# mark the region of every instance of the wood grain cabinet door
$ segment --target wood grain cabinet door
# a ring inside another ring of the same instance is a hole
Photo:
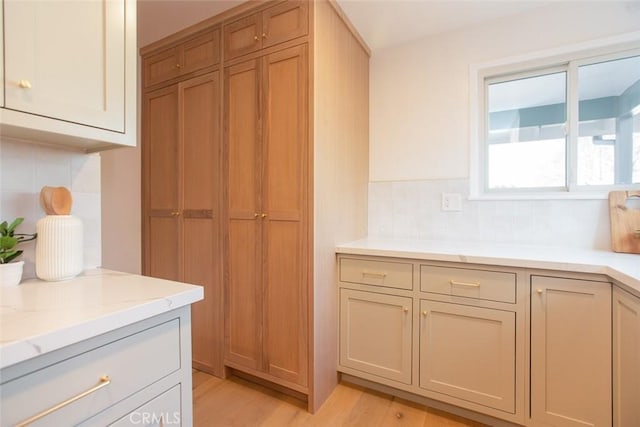
[[[183,281],[204,286],[204,299],[192,305],[192,355],[195,366],[221,375],[223,338],[223,316],[219,308],[222,304],[220,226],[221,172],[220,91],[220,72],[216,71],[200,77],[193,78],[179,84],[180,105],[179,114],[179,130],[182,154],[181,180],[183,184],[181,213],[183,250]]]
[[[262,31],[260,35],[262,39],[262,47],[264,48],[303,36],[308,34],[309,22],[308,12],[309,4],[307,1],[287,1],[267,9],[262,12]]]
[[[154,277],[181,281],[181,237],[180,202],[181,194],[180,185],[181,151],[179,147],[178,116],[178,87],[175,85],[170,87],[145,94],[143,100],[143,155],[145,164],[143,182],[145,190],[143,227],[144,243],[144,274]]]
[[[264,105],[262,151],[262,202],[261,217],[263,242],[264,336],[264,347],[267,371],[277,377],[303,386],[307,386],[308,358],[308,286],[306,274],[307,268],[307,199],[308,115],[307,48],[303,45],[274,53],[263,57],[263,79]]]
[[[566,426],[612,426],[611,382],[611,285],[607,283],[553,277],[531,276],[531,417],[533,421],[561,427]]]
[[[256,13],[225,25],[223,30],[224,38],[224,56],[226,60],[241,56],[253,52],[260,50],[262,47],[262,23],[260,19],[260,14]]]
[[[260,109],[259,97],[260,83],[260,60],[251,60],[225,69],[225,163],[226,211],[227,220],[226,229],[225,304],[225,359],[229,362],[253,369],[262,369],[262,256],[260,189],[261,167],[259,161]]]
[[[639,403],[640,395],[640,299],[614,286],[613,291],[613,371],[614,427],[640,426],[640,407]]]
[[[420,384],[421,388],[500,410],[509,413],[515,413],[515,368],[516,316],[514,312],[425,300],[420,302]]]

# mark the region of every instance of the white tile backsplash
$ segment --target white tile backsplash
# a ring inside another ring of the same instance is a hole
[[[610,250],[610,236],[608,206],[607,200],[567,200],[477,201],[468,200],[468,180],[451,180],[373,182],[369,183],[369,235],[373,237],[406,238],[544,245]],[[441,210],[441,193],[462,193],[462,210],[458,212],[445,212]]]
[[[25,221],[18,230],[24,233],[35,233],[37,220],[46,216],[39,203],[39,194],[42,186],[64,186],[70,190],[73,198],[72,214],[82,219],[84,234],[84,263],[86,268],[101,266],[101,205],[100,182],[100,154],[86,154],[58,149],[40,145],[8,140],[0,140],[0,220],[10,221],[17,217],[24,217]],[[35,242],[29,242],[21,246],[24,252],[21,258],[25,263],[24,278],[35,278]]]

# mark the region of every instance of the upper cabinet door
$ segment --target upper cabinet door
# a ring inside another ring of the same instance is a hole
[[[33,1],[5,0],[4,4],[5,108],[51,118],[119,132],[125,132],[125,0],[77,1]]]
[[[262,32],[260,36],[262,39],[262,47],[264,48],[278,44],[308,34],[308,1],[293,1],[282,3],[267,9],[262,12]]]

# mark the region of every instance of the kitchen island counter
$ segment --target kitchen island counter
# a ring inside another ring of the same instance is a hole
[[[25,281],[19,286],[0,288],[0,369],[13,365],[79,342],[193,303],[203,298],[203,287],[102,269],[87,270],[76,278],[58,282],[46,282],[34,279]]]

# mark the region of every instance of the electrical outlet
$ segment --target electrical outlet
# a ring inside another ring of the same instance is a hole
[[[457,193],[442,193],[442,205],[441,207],[442,211],[461,211],[461,194]]]

